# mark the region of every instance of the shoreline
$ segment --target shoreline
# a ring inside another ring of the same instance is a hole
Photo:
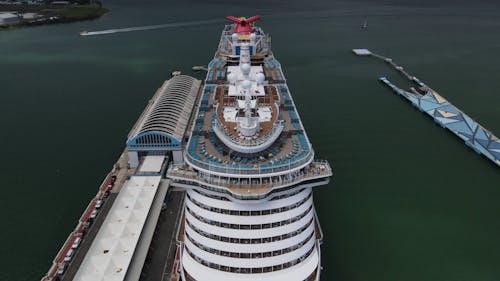
[[[69,5],[6,5],[4,4],[0,6],[0,13],[7,13],[18,17],[13,19],[13,22],[0,23],[0,30],[1,30],[51,24],[62,23],[66,23],[79,21],[96,19],[109,12],[110,11],[99,4]]]

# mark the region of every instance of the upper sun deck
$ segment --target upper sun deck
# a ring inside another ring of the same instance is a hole
[[[227,73],[229,66],[221,56],[216,56],[210,64],[203,91],[199,102],[198,111],[193,126],[191,136],[186,154],[186,159],[194,168],[221,175],[245,175],[249,177],[258,177],[264,174],[286,172],[296,168],[304,167],[314,160],[314,152],[306,134],[286,85],[279,62],[271,56],[267,57],[261,64],[251,65],[262,67],[265,77],[263,85],[264,93],[255,99],[259,108],[257,114],[261,117],[269,117],[261,123],[261,129],[257,137],[250,138],[239,135],[236,130],[236,121],[223,117],[231,114],[232,106],[238,101],[238,97],[230,95]],[[270,137],[277,126],[282,126],[279,136],[270,146],[263,150],[253,153],[241,153],[222,142],[220,137],[221,133],[242,144],[246,143],[249,147],[256,146],[265,141],[266,137]]]

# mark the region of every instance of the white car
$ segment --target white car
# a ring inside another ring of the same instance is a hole
[[[97,200],[95,207],[97,209],[101,208],[103,201],[101,200]]]
[[[71,247],[73,249],[74,249],[78,248],[79,244],[80,244],[82,239],[80,238],[82,237],[77,237],[74,241]]]
[[[94,219],[97,215],[97,210],[93,210],[90,216],[91,219]]]
[[[69,249],[64,258],[64,262],[69,262],[71,259],[74,253],[74,250],[73,249]]]
[[[60,264],[57,271],[57,274],[61,275],[64,274],[66,267],[66,262],[65,264],[64,262]]]

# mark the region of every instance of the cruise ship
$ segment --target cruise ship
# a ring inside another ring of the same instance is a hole
[[[207,74],[203,81],[176,71],[155,93],[127,136],[125,149],[104,180],[57,254],[42,281],[135,281],[164,280],[175,281],[304,280],[320,280],[322,231],[314,208],[312,187],[328,184],[332,171],[328,162],[316,159],[314,151],[304,128],[289,90],[280,65],[271,51],[271,37],[254,24],[261,17],[237,18],[229,16],[230,24],[225,26],[214,58],[206,68]]]
[[[284,76],[280,64],[271,51],[271,37],[253,23],[261,17],[239,18],[228,16],[232,24],[224,26],[216,54],[208,67],[208,71],[191,125],[189,136],[182,163],[171,165],[166,173],[172,185],[186,189],[186,195],[179,239],[180,255],[179,271],[182,280],[234,280],[319,280],[321,268],[320,246],[322,239],[322,233],[313,203],[313,187],[328,184],[332,171],[328,162],[315,159],[315,153],[301,121]]]

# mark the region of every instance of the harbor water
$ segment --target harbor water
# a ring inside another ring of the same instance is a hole
[[[49,267],[52,260],[106,174],[122,152],[128,132],[151,97],[174,69],[202,78],[202,73],[191,73],[191,66],[207,64],[215,52],[226,15],[245,16],[261,14],[260,26],[272,35],[273,51],[282,65],[290,89],[318,158],[329,159],[335,172],[330,184],[315,190],[315,204],[325,236],[322,248],[322,280],[353,281],[439,281],[500,281],[500,171],[494,164],[477,154],[381,84],[376,78],[384,76],[401,86],[407,82],[391,68],[376,58],[354,56],[350,49],[365,48],[389,56],[496,135],[500,135],[500,3],[496,1],[433,1],[429,0],[281,1],[158,1],[107,0],[103,4],[112,11],[98,20],[16,29],[0,30],[0,144],[3,149],[0,164],[0,209],[3,219],[0,225],[0,280],[39,280]],[[132,28],[132,32],[79,37],[79,32]],[[139,30],[137,26],[159,26],[163,28]],[[366,20],[367,29],[360,28]]]

